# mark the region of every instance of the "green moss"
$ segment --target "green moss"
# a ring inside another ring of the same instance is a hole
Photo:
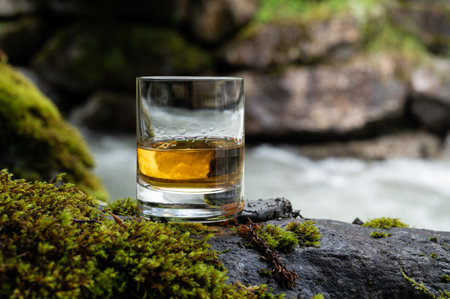
[[[282,252],[287,252],[291,251],[294,247],[298,245],[297,237],[291,232],[286,230],[279,226],[270,224],[267,224],[258,229],[257,233],[261,239],[267,242],[270,248],[274,250],[278,250]]]
[[[116,215],[129,216],[139,216],[139,209],[138,204],[136,199],[133,199],[129,197],[130,198],[122,198],[112,201],[108,203],[105,209],[106,212],[108,212],[112,213]]]
[[[383,0],[328,0],[316,1],[300,0],[296,1],[284,0],[262,0],[260,7],[256,15],[254,24],[265,23],[297,23],[302,27],[308,28],[312,24],[320,24],[332,19],[341,18],[355,20],[361,35],[360,41],[354,48],[362,49],[362,53],[370,56],[379,53],[386,53],[395,57],[400,69],[400,75],[406,75],[410,73],[410,64],[420,64],[427,61],[428,55],[426,47],[418,35],[407,30],[403,25],[398,23],[394,12],[399,11],[395,1]],[[243,35],[248,35],[250,31],[245,28]]]
[[[284,228],[287,230],[293,232],[296,236],[301,247],[320,246],[320,241],[321,235],[319,231],[315,225],[315,221],[306,221],[302,223],[291,222]]]
[[[389,229],[392,227],[396,227],[400,228],[404,227],[408,227],[408,225],[400,221],[399,218],[383,217],[379,218],[376,218],[367,220],[363,225],[363,226],[367,227],[383,229]]]
[[[413,279],[407,276],[403,270],[401,270],[401,273],[404,278],[410,283],[412,287],[423,294],[424,294],[430,298],[435,298],[435,297],[422,282],[418,283]]]
[[[96,208],[96,200],[91,196],[83,194],[74,184],[54,184],[42,182],[29,182],[14,179],[3,169],[0,173],[0,266],[0,297],[43,298],[51,297],[106,298],[120,298],[125,296],[131,298],[205,298],[209,297],[222,298],[274,298],[266,286],[250,288],[238,284],[232,285],[226,284],[226,270],[217,258],[217,254],[206,241],[211,235],[205,234],[191,238],[189,232],[176,229],[169,225],[141,220],[131,221],[119,225]]]
[[[316,294],[312,297],[309,299],[324,299],[324,297],[321,293],[317,293],[319,294]]]
[[[318,20],[332,17],[349,11],[362,12],[360,11],[370,9],[377,2],[373,0],[360,0],[354,1],[350,0],[346,1],[336,0],[316,1],[300,0],[293,1],[287,0],[263,0],[255,17],[257,21],[262,23],[269,22],[300,19],[305,20]]]
[[[260,276],[267,277],[272,277],[272,273],[273,274],[271,269],[267,268],[263,268],[259,270],[258,269],[258,273]]]
[[[429,290],[423,283],[423,282],[418,283],[413,279],[407,276],[403,270],[401,268],[401,273],[404,278],[410,283],[412,287],[428,298],[437,299],[449,299],[450,297],[450,292],[446,290],[442,291],[443,290],[438,290],[439,292],[439,296],[436,296],[432,293]]]
[[[107,195],[100,182],[91,172],[94,162],[86,144],[77,130],[64,121],[57,108],[29,81],[10,66],[5,63],[0,63],[0,140],[2,140],[2,147],[0,151],[0,167],[7,168],[20,177],[32,179],[50,179],[57,173],[66,172],[65,181],[76,183],[83,191],[94,195],[100,199],[106,199]]]
[[[368,22],[365,27],[364,32],[364,47],[366,51],[370,53],[389,52],[393,54],[401,56],[403,60],[407,60],[413,63],[421,63],[425,61],[427,56],[427,51],[425,45],[420,41],[418,37],[408,32],[402,28],[394,24],[394,22],[387,19],[376,22]]]
[[[430,236],[432,237],[429,237],[429,240],[432,242],[437,243],[438,241],[438,237],[434,236]]]
[[[436,259],[437,258],[437,254],[435,253],[431,253],[430,256],[431,258]]]
[[[375,239],[381,238],[385,238],[391,236],[391,234],[389,233],[379,231],[375,231],[370,233],[371,238],[377,238]]]
[[[445,274],[441,276],[441,281],[445,283],[449,283],[450,281],[450,276]]]
[[[133,89],[135,85],[135,77],[155,73],[162,75],[187,75],[198,74],[210,68],[212,60],[208,53],[184,40],[175,30],[140,25],[130,26],[111,24],[96,24],[78,23],[55,34],[39,54],[35,62],[36,67],[44,71],[50,68],[63,78],[63,84],[70,88],[79,89],[91,89],[97,86]]]

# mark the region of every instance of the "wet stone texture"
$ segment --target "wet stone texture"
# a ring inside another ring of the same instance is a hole
[[[277,198],[273,199],[259,199],[255,201],[250,201],[245,203],[244,209],[238,219],[239,222],[245,222],[249,219],[254,222],[259,222],[276,219],[283,218],[294,218],[299,216],[299,211],[293,211],[290,201],[284,198]]]
[[[403,275],[401,271],[418,283],[422,282],[429,291],[437,297],[441,292],[450,291],[450,283],[444,281],[443,275],[450,275],[450,232],[441,232],[410,228],[391,228],[388,232],[392,235],[386,238],[376,239],[370,237],[370,233],[376,229],[338,221],[313,219],[322,235],[320,247],[298,248],[287,254],[277,253],[288,269],[297,273],[300,278],[293,289],[281,288],[273,278],[267,275],[268,264],[262,260],[256,249],[246,246],[246,241],[230,230],[216,235],[210,242],[213,248],[223,252],[218,255],[228,270],[229,282],[239,281],[247,285],[267,284],[274,289],[274,293],[285,293],[287,297],[309,298],[315,294],[322,293],[325,298],[430,298],[422,292],[417,291]],[[269,220],[268,223],[284,226],[291,221],[304,222],[304,218],[279,219],[280,215],[287,215],[289,208],[285,199],[262,200],[253,204],[247,203],[244,215],[264,215],[260,219],[268,220],[268,214],[275,215],[276,220]],[[268,211],[264,212],[264,206],[268,206]],[[273,211],[278,207],[278,212]]]

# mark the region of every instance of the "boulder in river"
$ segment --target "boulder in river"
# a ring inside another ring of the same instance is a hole
[[[418,68],[412,73],[411,80],[412,101],[411,106],[411,112],[421,126],[443,137],[450,129],[450,61],[447,59],[440,59],[436,58]]]
[[[190,7],[187,20],[191,34],[201,41],[207,43],[217,43],[236,31],[251,20],[258,7],[258,0],[218,0],[214,1],[206,0],[202,0],[198,1],[191,1]]]
[[[83,127],[87,127],[93,130],[116,134],[119,133],[135,133],[136,129],[136,115],[135,111],[136,107],[135,99],[131,94],[103,91],[98,91],[92,94],[84,105],[74,110],[70,116],[71,121]]]
[[[388,5],[390,14],[397,25],[402,27],[417,36],[433,51],[440,54],[446,55],[450,49],[450,2],[446,0],[398,0],[396,1],[391,1]]]
[[[260,69],[275,65],[281,65],[295,62],[308,63],[320,61],[347,58],[354,52],[361,37],[361,32],[357,20],[351,16],[324,19],[315,19],[304,22],[297,20],[271,22],[266,24],[255,23],[244,29],[222,49],[219,55],[224,64],[236,68]]]
[[[284,138],[292,142],[300,141],[328,139],[371,135],[381,132],[391,131],[403,117],[407,91],[406,82],[395,74],[395,68],[391,67],[383,69],[370,63],[353,62],[337,65],[302,67],[290,67],[278,72],[265,74],[254,72],[245,72],[238,74],[245,78],[246,86],[246,132],[249,137],[270,139],[279,138]]]
[[[404,132],[388,134],[376,138],[361,140],[354,140],[346,142],[329,142],[321,144],[307,145],[303,145],[299,147],[299,151],[303,155],[313,159],[323,159],[331,157],[340,157],[357,158],[367,160],[380,160],[400,158],[421,159],[427,159],[438,158],[442,153],[442,141],[435,135],[425,132],[420,132],[406,131]]]

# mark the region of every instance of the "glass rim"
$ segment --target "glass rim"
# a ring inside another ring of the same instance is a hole
[[[139,76],[135,78],[137,79],[135,80],[145,81],[156,81],[165,82],[176,81],[183,82],[196,81],[208,82],[231,81],[243,81],[244,79],[243,77],[233,76]]]

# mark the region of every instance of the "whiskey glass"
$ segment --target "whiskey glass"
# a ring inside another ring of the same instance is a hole
[[[244,79],[237,77],[204,77],[146,76],[137,78],[136,88],[137,114],[137,197],[143,218],[181,222],[213,222],[229,220],[236,217],[243,210],[244,134]]]

